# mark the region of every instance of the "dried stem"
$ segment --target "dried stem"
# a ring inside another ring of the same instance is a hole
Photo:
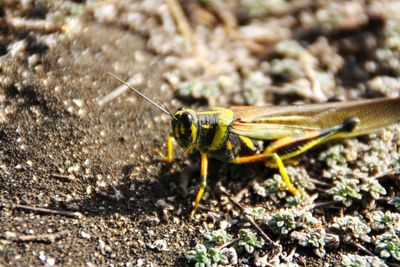
[[[228,193],[225,190],[222,186],[219,186],[218,188],[223,194],[227,196],[230,201],[240,210],[242,215],[257,231],[264,240],[275,248],[279,248],[279,244],[278,244],[269,237],[258,225],[250,216],[245,213],[245,208],[238,202]]]
[[[66,175],[54,173],[53,172],[50,176],[57,179],[70,182],[74,181],[74,180],[70,175]]]
[[[55,241],[60,239],[68,234],[68,231],[64,230],[56,233],[46,234],[27,235],[14,232],[7,231],[3,234],[3,238],[10,241],[17,242],[37,242],[54,243]]]
[[[257,43],[251,40],[249,40],[243,37],[238,30],[238,24],[236,16],[228,9],[223,1],[214,1],[212,5],[214,9],[218,14],[224,24],[224,28],[230,38],[241,42],[250,50],[254,53],[258,55],[263,55],[266,53],[266,49],[264,46]]]
[[[193,50],[193,43],[192,30],[188,21],[181,6],[180,5],[177,1],[178,0],[166,0],[169,9],[176,22],[179,31],[182,35],[185,41],[185,45],[188,52],[192,52]]]
[[[229,246],[230,246],[240,240],[240,238],[235,238],[231,240],[216,248],[219,250],[221,250]]]
[[[372,252],[360,244],[355,242],[356,241],[350,240],[349,239],[348,243],[356,247],[368,255],[371,256],[375,257],[376,255]]]
[[[194,57],[205,69],[211,73],[216,74],[218,73],[218,70],[206,61],[200,53],[197,48],[193,38],[193,32],[187,18],[186,17],[182,8],[177,0],[166,0],[169,10],[175,21],[178,29],[184,39],[186,48],[189,53],[191,53]]]
[[[13,17],[8,16],[2,19],[0,19],[0,24],[4,24],[13,29],[17,30],[34,31],[38,31],[46,33],[60,32],[63,31],[63,25],[58,23],[53,23],[46,20],[36,20]]]
[[[340,202],[334,201],[328,201],[324,202],[321,202],[310,205],[310,209],[318,208],[334,205],[334,204],[338,204]]]
[[[17,204],[10,204],[9,207],[13,209],[19,209],[23,210],[30,211],[47,214],[61,215],[64,216],[79,218],[83,217],[83,214],[79,212],[70,212],[66,211],[49,209],[30,206]]]

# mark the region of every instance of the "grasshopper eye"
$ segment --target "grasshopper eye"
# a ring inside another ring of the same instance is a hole
[[[193,121],[192,115],[189,113],[183,113],[180,119],[181,119],[183,125],[185,129],[191,128],[190,127]]]

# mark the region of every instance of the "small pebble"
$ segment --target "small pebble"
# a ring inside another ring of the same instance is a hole
[[[83,238],[89,240],[91,239],[91,236],[85,232],[83,231],[80,232],[80,233]]]

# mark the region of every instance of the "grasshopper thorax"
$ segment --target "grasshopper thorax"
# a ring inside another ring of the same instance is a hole
[[[185,108],[180,108],[173,114],[172,125],[172,132],[175,139],[180,146],[185,149],[189,149],[196,143],[197,139],[198,123],[198,119],[196,114],[193,110]]]

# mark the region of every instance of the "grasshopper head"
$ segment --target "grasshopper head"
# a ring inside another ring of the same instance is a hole
[[[180,146],[185,149],[189,149],[196,143],[198,126],[198,121],[196,113],[193,110],[185,108],[179,108],[172,116],[176,119],[172,119],[172,125],[173,135],[175,139]]]

